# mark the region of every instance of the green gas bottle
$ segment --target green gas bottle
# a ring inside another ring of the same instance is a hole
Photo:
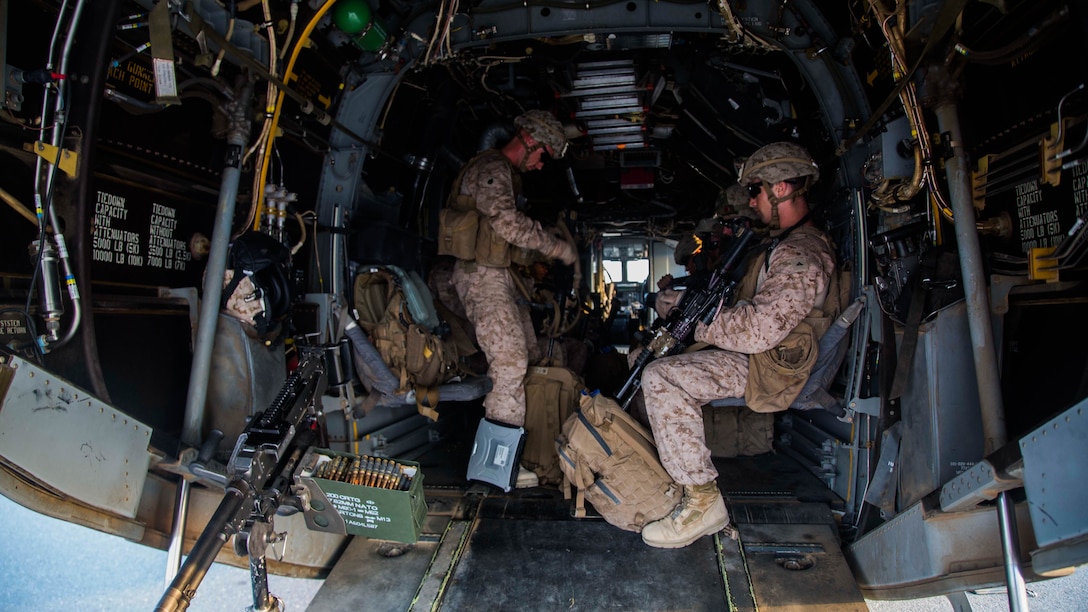
[[[374,18],[372,9],[366,0],[340,0],[334,10],[333,20],[337,28],[349,35],[355,44],[366,51],[376,52],[385,45],[387,38],[387,33],[384,27]]]

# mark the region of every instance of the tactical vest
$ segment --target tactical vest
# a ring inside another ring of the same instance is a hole
[[[745,403],[752,410],[758,412],[776,412],[786,410],[798,396],[806,383],[816,361],[818,341],[841,311],[842,305],[849,300],[849,282],[841,282],[842,273],[837,268],[831,275],[824,300],[819,299],[803,320],[781,341],[774,347],[749,357],[749,371],[745,393]],[[738,287],[737,300],[750,301],[755,294],[760,275],[773,249],[773,244],[752,259]],[[833,248],[825,233],[812,226],[799,226],[793,232],[795,236],[802,236],[804,240],[820,241],[834,253]],[[818,243],[812,248],[821,248]]]
[[[509,161],[499,150],[491,149],[477,155],[462,168],[451,187],[446,205],[439,213],[439,233],[437,249],[438,255],[451,255],[462,261],[474,262],[479,265],[490,267],[508,267],[511,263],[511,245],[495,232],[490,219],[480,214],[475,197],[470,194],[461,194],[465,172],[483,159],[498,156],[509,165]],[[514,197],[521,193],[521,176],[510,166]]]

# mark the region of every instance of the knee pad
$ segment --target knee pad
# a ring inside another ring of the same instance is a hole
[[[525,440],[525,428],[510,426],[483,418],[480,422],[474,441],[472,453],[468,461],[467,479],[481,481],[497,487],[508,493],[514,487],[519,469],[519,464]]]

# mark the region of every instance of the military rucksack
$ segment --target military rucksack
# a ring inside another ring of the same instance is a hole
[[[580,377],[571,370],[561,367],[541,367],[531,366],[525,379],[526,409],[525,423],[526,439],[521,461],[522,465],[536,473],[541,484],[559,484],[563,478],[556,450],[555,440],[561,431],[561,427],[577,408],[584,385]]]
[[[417,275],[406,273],[395,266],[366,268],[357,275],[354,286],[354,301],[359,323],[389,368],[399,379],[398,394],[415,390],[418,399],[430,388],[447,381],[458,374],[458,353],[436,313],[428,288]]]
[[[580,397],[580,409],[567,419],[556,442],[561,468],[566,478],[577,490],[576,516],[585,516],[583,495],[606,521],[625,530],[640,532],[645,525],[669,514],[682,499],[682,487],[674,482],[660,463],[652,435],[614,401],[597,392],[583,393]]]

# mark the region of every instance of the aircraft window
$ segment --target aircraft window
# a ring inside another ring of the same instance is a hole
[[[610,282],[623,283],[642,283],[648,278],[650,269],[649,260],[645,259],[631,260],[626,261],[605,259],[603,262],[604,270]]]
[[[615,260],[604,260],[603,262],[604,270],[610,281],[615,282],[621,282],[624,278],[623,262]]]
[[[641,283],[645,281],[649,275],[649,261],[645,259],[626,261],[626,281]]]
[[[603,250],[603,255],[605,259],[618,260],[630,260],[648,257],[647,246],[642,240],[637,242],[616,242],[605,246]]]

